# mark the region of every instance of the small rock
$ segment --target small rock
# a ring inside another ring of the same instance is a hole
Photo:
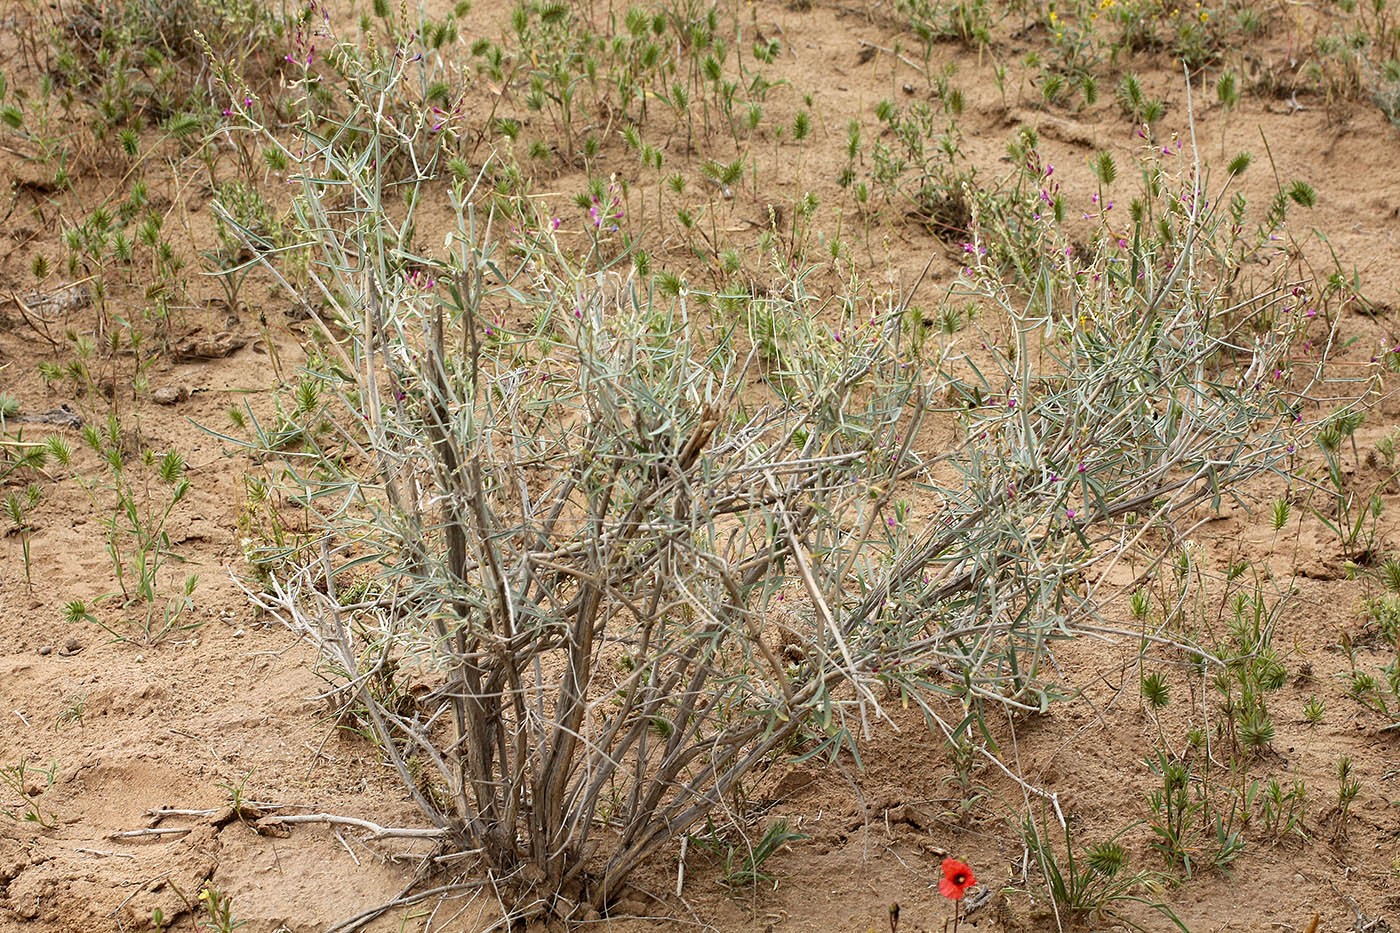
[[[37,649],[40,656],[47,656],[51,654],[53,650],[53,645],[42,645]]]
[[[212,335],[196,334],[180,339],[171,349],[171,357],[174,362],[186,362],[224,358],[251,342],[249,337],[230,332],[221,332]]]
[[[70,654],[75,653],[80,650],[82,646],[77,638],[73,636],[70,636],[65,643],[65,651]]]
[[[236,638],[240,638],[245,635],[245,631],[243,628],[239,628],[234,632],[232,637]]]
[[[1293,882],[1298,885],[1301,885],[1305,883],[1305,877],[1300,873],[1296,873],[1293,877]]]
[[[185,385],[162,386],[151,393],[152,400],[161,405],[172,405],[186,401],[190,396],[189,390]]]
[[[52,317],[86,307],[91,303],[91,292],[80,283],[76,285],[67,285],[46,294],[32,293],[20,298],[29,310],[43,316]],[[51,185],[48,190],[53,190]]]
[[[145,660],[143,655],[139,654],[135,656],[134,661],[139,664],[144,663]]]

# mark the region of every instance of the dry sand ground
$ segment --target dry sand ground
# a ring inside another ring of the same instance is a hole
[[[231,321],[203,307],[186,315],[190,332],[234,331],[254,339],[226,358],[179,363],[159,358],[150,373],[151,388],[177,387],[175,405],[140,404],[139,431],[150,447],[184,451],[193,488],[170,529],[177,552],[200,577],[196,613],[202,627],[157,646],[112,643],[100,630],[63,621],[64,604],[111,590],[111,569],[90,506],[74,483],[53,483],[36,514],[32,586],[26,586],[16,535],[0,540],[0,765],[23,761],[57,767],[53,787],[31,776],[36,805],[55,820],[48,829],[0,818],[0,929],[42,932],[147,929],[154,908],[176,918],[207,880],[229,895],[249,933],[316,930],[398,894],[413,877],[412,844],[362,841],[356,830],[304,825],[281,837],[265,836],[229,813],[170,817],[160,825],[189,827],[189,833],[112,839],[111,834],[146,827],[154,807],[220,810],[235,785],[249,797],[407,826],[419,816],[369,746],[328,722],[310,649],[255,614],[228,575],[243,571],[238,524],[244,460],[197,425],[224,426],[226,407],[247,397],[262,405],[275,374],[253,318],[266,314],[284,366],[294,367],[300,350],[279,303],[250,289],[248,310]],[[1273,701],[1278,736],[1260,773],[1302,777],[1313,789],[1311,843],[1251,844],[1229,874],[1207,873],[1167,892],[1191,930],[1302,931],[1317,912],[1324,931],[1379,931],[1400,920],[1400,733],[1378,734],[1379,721],[1343,694],[1341,635],[1360,630],[1360,583],[1344,578],[1338,547],[1312,518],[1298,518],[1280,542],[1260,516],[1229,508],[1195,535],[1215,562],[1248,557],[1298,575],[1296,595],[1274,638],[1286,649],[1290,680]],[[913,714],[865,748],[865,769],[783,766],[760,789],[768,815],[786,815],[811,839],[788,847],[767,865],[777,888],[727,893],[712,859],[691,846],[684,897],[674,897],[676,851],[660,856],[618,911],[669,920],[608,920],[602,929],[883,930],[891,902],[902,904],[903,930],[939,930],[948,912],[936,889],[941,856],[954,851],[993,889],[1022,885],[1023,850],[1004,818],[1023,801],[1018,787],[990,772],[980,777],[993,791],[966,830],[940,818],[949,798],[947,753]],[[1318,190],[1319,206],[1299,221],[1326,231],[1347,268],[1357,267],[1369,296],[1393,306],[1400,283],[1400,139],[1369,103],[1247,96],[1237,112],[1201,105],[1196,126],[1206,151],[1260,150],[1262,133],[1284,178],[1308,178]],[[1142,763],[1157,730],[1137,703],[1133,645],[1078,643],[1062,652],[1066,676],[1083,695],[1017,728],[1014,762],[1027,779],[1057,793],[1081,840],[1101,839],[1145,815],[1150,776]],[[777,72],[814,97],[818,140],[795,158],[787,152],[766,196],[774,201],[811,188],[833,205],[846,121],[916,78],[882,53],[862,63],[862,40],[890,49],[897,38],[886,15],[821,0],[808,10],[762,1],[752,8],[761,28],[786,42]],[[40,381],[36,363],[67,358],[29,328],[8,296],[27,288],[33,256],[57,252],[55,237],[77,203],[104,196],[120,173],[79,179],[72,199],[61,202],[34,182],[31,165],[0,151],[0,387],[32,414],[76,400]],[[1090,193],[1087,157],[1102,148],[1128,156],[1139,142],[1109,100],[1081,112],[1002,105],[987,61],[946,44],[936,54],[957,62],[967,104],[962,124],[969,156],[992,172],[1014,127],[1035,125],[1068,190]],[[907,224],[886,238],[889,259],[910,281],[933,252],[933,282],[946,281],[958,266],[949,247]],[[1053,929],[1053,920],[1014,894],[983,907],[967,924],[980,930]],[[207,193],[166,178],[162,202],[197,244],[209,241]],[[1340,755],[1350,755],[1363,787],[1346,840],[1332,842],[1328,819]],[[1134,65],[1171,107],[1162,129],[1187,134],[1182,83],[1166,61],[1144,55]],[[1342,331],[1361,340],[1349,357],[1364,364],[1379,341],[1396,342],[1394,307],[1374,319],[1350,312]],[[432,929],[474,929],[488,903],[451,901],[437,911]],[[1387,394],[1359,433],[1366,450],[1399,420],[1400,403]],[[370,928],[423,930],[429,904],[393,910]],[[504,27],[506,7],[484,2],[468,18],[473,29],[494,36]],[[1386,547],[1400,545],[1400,494],[1391,486],[1381,527]],[[1156,865],[1140,826],[1125,837],[1139,867]],[[1280,33],[1249,53],[1262,62],[1287,57]],[[1315,694],[1327,701],[1323,723],[1307,726],[1302,705]],[[581,186],[581,176],[544,179],[542,188],[567,194]],[[744,194],[731,209],[740,222],[763,209]],[[0,68],[15,69],[13,42],[0,38]],[[1162,717],[1167,733],[1180,729],[1181,702]],[[88,309],[70,313],[68,327],[92,328]],[[1250,188],[1266,192],[1272,181],[1256,171]],[[1153,930],[1165,922],[1146,913],[1134,915]]]

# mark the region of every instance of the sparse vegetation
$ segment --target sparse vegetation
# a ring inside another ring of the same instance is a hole
[[[302,822],[328,822],[353,864],[378,840],[402,836],[425,846],[419,873],[396,901],[320,918],[359,925],[389,911],[402,926],[459,896],[493,900],[479,924],[589,923],[638,908],[720,926],[791,896],[813,860],[861,835],[870,864],[899,865],[871,887],[873,925],[922,925],[987,923],[1190,928],[1199,894],[1220,883],[1259,885],[1273,859],[1327,845],[1372,918],[1382,911],[1383,831],[1367,801],[1391,791],[1386,761],[1400,725],[1400,566],[1391,505],[1400,491],[1393,393],[1400,269],[1377,244],[1395,213],[1388,191],[1357,179],[1393,162],[1400,111],[1400,22],[1387,0],[1306,5],[1128,0],[906,0],[837,12],[812,3],[447,4],[16,2],[0,18],[0,167],[7,179],[0,270],[0,502],[4,509],[0,632],[24,658],[0,682],[7,718],[0,811],[27,834],[57,829],[91,822],[88,748],[148,743],[125,725],[158,709],[184,723],[169,738],[203,742],[207,722],[258,723],[277,739],[212,749],[221,809],[163,806],[143,829],[74,847],[100,872],[134,839],[184,838],[201,821],[283,836]],[[225,865],[101,905],[124,928],[232,930],[268,920]],[[305,662],[324,683],[321,744],[249,707]],[[297,807],[331,785],[321,773],[417,808],[403,827]],[[27,910],[0,879],[0,920]],[[255,768],[275,800],[251,801],[244,786]],[[313,661],[285,652],[287,629],[313,647]],[[95,926],[79,904],[53,923]],[[674,900],[653,882],[676,868]]]

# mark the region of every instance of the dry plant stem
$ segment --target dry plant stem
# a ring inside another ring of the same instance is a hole
[[[242,805],[245,810],[258,812],[258,819],[266,819],[273,823],[290,825],[319,823],[337,826],[353,826],[367,831],[366,840],[402,838],[443,839],[449,834],[444,830],[409,827],[389,827],[364,819],[327,813],[263,815],[261,811],[285,809],[290,805],[251,801]],[[128,832],[144,834],[156,834],[158,828],[155,824],[168,817],[177,816],[212,816],[226,812],[228,808],[200,809],[161,808],[145,812],[153,822],[153,826],[147,829]],[[182,827],[159,828],[159,832],[191,832],[192,828]]]
[[[361,912],[327,928],[325,933],[352,933],[388,911],[398,907],[410,906],[434,898],[439,898],[481,889],[487,883],[483,881],[443,885],[409,894],[407,890],[397,898]]]
[[[136,858],[136,854],[117,851],[99,850],[81,847],[75,847],[73,851],[82,854],[89,855],[100,858],[104,857],[127,858]]]
[[[193,833],[193,827],[152,827],[143,829],[123,831],[112,833],[105,837],[112,840],[142,838]]]
[[[449,837],[450,833],[444,829],[413,828],[407,827],[385,827],[367,820],[325,813],[291,814],[270,817],[271,822],[285,825],[317,823],[338,826],[352,826],[366,830],[369,834],[362,838],[367,841],[390,838],[443,839]]]
[[[35,316],[43,326],[42,330],[30,316],[32,312],[24,301],[15,293],[11,291],[10,296],[11,300],[19,310],[26,323],[35,334],[43,338],[56,348],[61,346],[60,342],[49,334],[47,324],[36,313]]]
[[[176,808],[159,808],[147,811],[144,815],[153,821],[153,825],[157,825],[163,819],[174,816],[211,816],[223,812],[227,808],[196,809]],[[259,801],[248,801],[243,806],[247,808],[261,811],[283,809],[289,805]]]

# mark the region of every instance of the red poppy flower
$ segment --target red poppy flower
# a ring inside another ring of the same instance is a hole
[[[976,881],[973,871],[966,863],[947,857],[942,863],[943,877],[939,885],[940,894],[950,899],[959,900],[963,898],[968,887],[975,885]]]

